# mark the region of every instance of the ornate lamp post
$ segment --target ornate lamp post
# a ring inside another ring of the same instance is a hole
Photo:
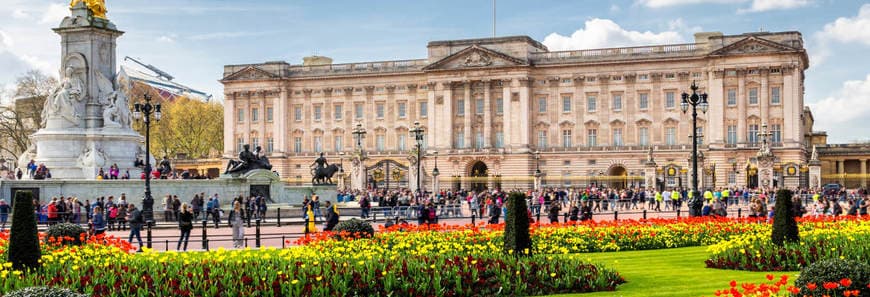
[[[142,121],[145,126],[145,141],[146,147],[145,154],[145,165],[144,169],[145,175],[145,196],[142,203],[142,211],[147,224],[153,224],[153,205],[154,201],[151,195],[150,181],[151,177],[150,150],[150,128],[152,114],[155,121],[159,121],[161,117],[161,106],[159,103],[152,105],[151,102],[151,97],[147,93],[143,95],[144,103],[138,102],[134,104],[133,117],[136,121]]]
[[[433,152],[435,160],[435,163],[434,168],[432,173],[433,177],[437,180],[437,178],[440,173],[437,166],[437,161],[438,155],[437,157],[438,152]]]
[[[707,99],[708,97],[706,93],[698,94],[697,91],[698,88],[693,80],[691,87],[692,94],[682,93],[681,109],[686,114],[691,104],[692,116],[692,135],[697,136],[697,110],[699,106],[703,113],[706,113],[709,105]],[[702,201],[703,199],[698,189],[698,142],[693,136],[692,143],[692,191],[693,195],[689,202],[690,216],[701,216]]]
[[[354,128],[353,127],[352,133],[356,139],[357,141],[357,149],[361,151],[362,151],[361,139],[365,137],[366,131],[367,130],[363,129],[362,124],[358,122]]]
[[[420,125],[419,121],[414,121],[414,128],[408,131],[415,136],[416,144],[417,156],[417,167],[416,182],[418,197],[422,193],[421,182],[420,184],[421,178],[420,180],[421,170],[421,156],[423,140],[424,130]]]

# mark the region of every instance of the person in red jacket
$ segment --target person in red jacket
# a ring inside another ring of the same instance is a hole
[[[56,204],[57,203],[57,199],[55,196],[47,207],[47,213],[48,221],[49,225],[53,225],[57,223],[58,219],[58,212]]]

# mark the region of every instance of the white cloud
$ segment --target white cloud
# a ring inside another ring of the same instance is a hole
[[[15,9],[12,14],[12,17],[15,19],[20,19],[18,20],[25,19],[29,19],[30,17],[30,15],[22,9]]]
[[[749,9],[739,9],[737,13],[760,12],[775,10],[784,10],[797,8],[809,5],[812,2],[809,0],[753,0],[753,1]]]
[[[642,32],[638,31],[632,31],[624,29],[610,19],[599,19],[595,18],[585,22],[585,27],[576,31],[569,36],[564,36],[557,33],[552,33],[545,37],[543,43],[551,50],[565,50],[599,48],[646,45],[657,44],[668,44],[685,42],[682,33],[672,29],[668,31],[656,33],[649,31]],[[679,18],[672,26],[686,27]]]
[[[40,23],[43,24],[51,24],[55,25],[60,23],[64,18],[70,14],[69,8],[65,5],[54,3],[50,4],[43,14]]]
[[[870,113],[870,104],[866,104],[870,99],[870,74],[863,80],[852,80],[844,82],[841,88],[833,94],[825,98],[818,102],[807,104],[810,106],[817,124],[823,129],[820,130],[836,128],[841,126],[845,123],[861,119]]]
[[[833,40],[846,43],[853,42],[863,43],[870,46],[870,4],[864,4],[860,9],[858,15],[852,18],[844,17],[839,18],[832,23],[825,24],[823,31],[820,33],[820,37],[825,40]]]
[[[621,11],[621,8],[616,4],[612,4],[610,8],[610,12],[612,13],[616,13]]]
[[[170,43],[174,43],[178,36],[177,35],[177,34],[172,33],[174,34],[163,35],[157,38],[158,43],[159,42]]]

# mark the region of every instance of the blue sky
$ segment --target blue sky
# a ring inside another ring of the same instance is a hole
[[[119,39],[118,55],[139,58],[174,75],[177,81],[222,98],[222,86],[216,81],[222,76],[222,65],[282,60],[297,64],[307,55],[315,54],[333,57],[336,63],[383,60],[426,58],[427,41],[492,36],[492,0],[386,1],[339,1],[107,0],[108,16],[125,34]],[[813,108],[817,130],[826,130],[831,142],[870,141],[870,113],[870,60],[864,57],[870,48],[870,3],[850,0],[682,0],[570,1],[503,1],[497,1],[497,35],[527,35],[546,44],[552,50],[684,42],[691,42],[693,33],[699,31],[719,31],[729,35],[759,31],[802,31],[812,64],[806,75],[806,102]],[[16,76],[33,67],[56,75],[59,62],[60,38],[51,31],[68,12],[67,1],[45,0],[2,0],[0,7],[0,85],[8,89]]]

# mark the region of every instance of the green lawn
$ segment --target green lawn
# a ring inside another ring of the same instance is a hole
[[[767,272],[752,272],[712,269],[705,268],[704,262],[708,255],[705,247],[692,247],[671,249],[582,254],[593,263],[602,264],[615,269],[626,278],[627,283],[620,285],[616,291],[585,294],[566,294],[557,296],[580,296],[584,297],[601,296],[666,296],[670,297],[683,296],[713,296],[716,290],[728,288],[730,280],[735,280],[739,283],[766,281]],[[789,280],[793,281],[797,277],[797,272],[777,272],[769,273],[778,277],[783,274],[789,275]]]

